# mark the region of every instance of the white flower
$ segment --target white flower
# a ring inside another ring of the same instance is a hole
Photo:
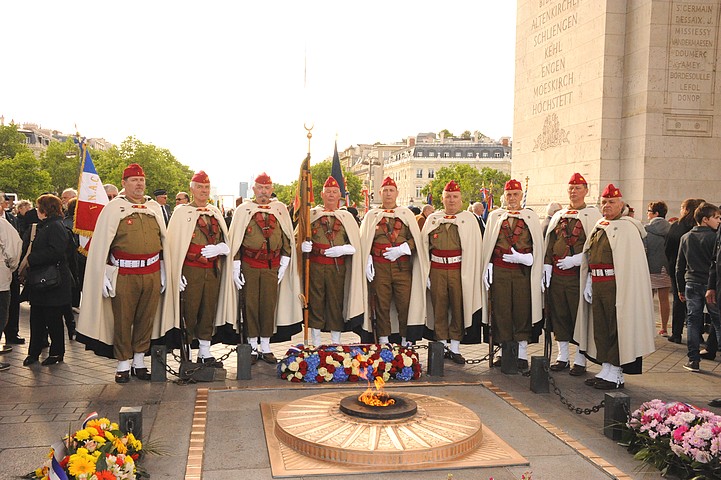
[[[413,365],[413,361],[412,358],[405,355],[403,355],[403,363],[405,367],[410,367]]]
[[[293,372],[297,372],[299,369],[299,363],[297,362],[292,362],[289,366],[288,364],[288,369]]]

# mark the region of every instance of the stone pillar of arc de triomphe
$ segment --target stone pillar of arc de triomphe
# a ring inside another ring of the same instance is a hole
[[[636,218],[646,222],[646,206],[649,201],[664,200],[669,204],[669,217],[677,216],[681,201],[688,197],[700,197],[718,205],[721,201],[721,74],[716,71],[720,65],[721,0],[518,0],[512,176],[522,182],[529,177],[528,204],[542,216],[549,201],[567,203],[566,186],[573,172],[581,172],[590,183],[589,205],[595,203],[606,184],[613,183],[621,189],[625,199],[637,211]]]

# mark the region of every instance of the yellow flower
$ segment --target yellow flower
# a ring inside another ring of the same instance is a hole
[[[110,423],[109,429],[112,430],[119,430],[119,425],[116,423]]]
[[[105,434],[106,439],[110,441],[114,441],[116,437],[109,431],[106,431]]]
[[[102,445],[106,443],[106,439],[103,437],[97,435],[93,437],[93,440],[100,445]]]
[[[91,433],[86,429],[82,429],[77,431],[74,436],[76,440],[81,441],[87,440],[87,439],[91,437]],[[93,428],[93,433],[95,433],[95,431]]]
[[[82,454],[76,453],[70,457],[68,465],[68,471],[71,475],[76,477],[82,475],[86,475],[94,473],[96,470],[95,458],[86,454]]]
[[[88,455],[89,452],[88,451],[86,448],[81,447],[77,449],[76,454],[81,455]]]
[[[127,453],[127,448],[126,446],[120,438],[115,438],[113,441],[113,445],[116,449],[118,453],[122,453],[123,454]]]

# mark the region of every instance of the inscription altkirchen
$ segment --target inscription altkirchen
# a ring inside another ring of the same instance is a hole
[[[669,23],[666,89],[665,96],[665,104],[675,113],[712,113],[714,105],[715,69],[719,36],[719,0],[672,0]]]
[[[567,64],[566,51],[568,47],[563,40],[564,34],[578,25],[579,21],[577,11],[581,0],[538,0],[538,14],[532,19],[529,39],[530,47],[540,61],[535,64],[537,69],[530,77],[541,79],[532,87],[533,95],[531,105],[531,112],[532,116],[548,114],[559,108],[569,106],[573,101],[573,88],[576,78],[571,66]]]

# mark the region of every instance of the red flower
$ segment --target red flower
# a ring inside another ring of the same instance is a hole
[[[349,381],[353,382],[357,382],[359,378],[357,375],[349,375],[348,378]]]
[[[130,455],[131,457],[135,461],[137,461],[140,455],[138,453],[134,453]]]
[[[299,363],[299,369],[307,369],[307,362],[304,360]]]
[[[345,369],[344,367],[344,371],[346,375],[350,375],[350,374],[352,370],[350,367],[346,367]]]
[[[324,382],[324,377],[320,375],[318,375],[316,376],[316,380],[319,384],[320,383]]]
[[[98,480],[116,480],[116,478],[114,474],[107,470],[103,470],[101,471],[96,471],[94,475],[97,479]]]
[[[378,365],[377,370],[382,372],[385,371],[385,362],[382,361],[378,363]]]
[[[416,373],[415,371],[412,378],[414,379],[418,379],[420,377],[420,373],[418,370]]]
[[[334,373],[336,368],[334,365],[327,365],[326,368],[329,373]]]

